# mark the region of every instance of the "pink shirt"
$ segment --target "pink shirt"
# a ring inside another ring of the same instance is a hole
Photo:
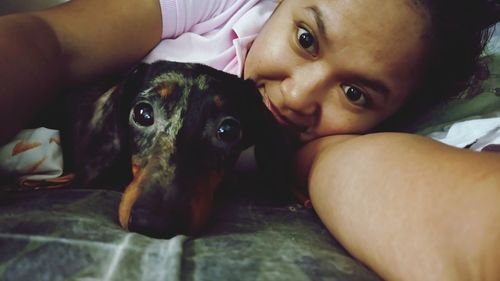
[[[276,6],[276,0],[160,0],[163,22],[162,41],[145,57],[144,62],[152,62],[160,59],[165,60],[202,63],[226,72],[241,76],[246,54],[250,45]]]

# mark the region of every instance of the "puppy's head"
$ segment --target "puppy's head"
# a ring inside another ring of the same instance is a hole
[[[121,149],[130,150],[132,180],[126,188],[119,209],[119,221],[124,228],[156,237],[168,237],[178,234],[195,234],[205,225],[211,213],[214,193],[224,176],[233,166],[241,151],[253,143],[260,127],[272,121],[272,117],[263,104],[260,95],[251,81],[245,81],[234,76],[199,64],[188,64],[160,61],[150,65],[142,64],[124,82],[116,91],[128,92],[127,85],[135,89],[136,93],[130,98],[121,98],[126,100],[122,118],[114,118],[127,122],[127,132],[118,137]]]

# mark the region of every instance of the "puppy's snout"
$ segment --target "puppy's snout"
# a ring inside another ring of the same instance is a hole
[[[130,231],[139,233],[156,238],[167,238],[167,239],[179,234],[188,234],[188,224],[189,218],[175,213],[164,210],[161,215],[154,212],[153,211],[143,207],[136,207],[131,210],[128,222],[128,227]]]
[[[123,195],[119,210],[119,221],[123,228],[131,231],[158,238],[169,238],[177,234],[196,235],[206,225],[212,212],[214,194],[223,177],[224,172],[217,170],[198,176],[195,181],[184,176],[181,169],[177,168],[177,173],[173,176],[166,172],[159,173],[156,171],[166,171],[162,165],[160,158],[152,158],[146,168],[134,169],[134,179],[127,187]]]
[[[176,235],[182,234],[187,235],[196,235],[207,222],[212,210],[213,194],[202,193],[186,202],[182,203],[179,197],[176,202],[169,200],[165,201],[155,197],[139,198],[131,208],[126,219],[126,228],[130,231],[135,232],[156,238],[170,238]]]

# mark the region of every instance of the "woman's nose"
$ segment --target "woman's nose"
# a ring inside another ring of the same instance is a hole
[[[283,99],[283,105],[288,109],[299,115],[314,115],[320,107],[320,97],[318,92],[317,81],[312,77],[305,77],[301,79],[295,79],[291,77],[284,79],[281,83],[280,88]]]

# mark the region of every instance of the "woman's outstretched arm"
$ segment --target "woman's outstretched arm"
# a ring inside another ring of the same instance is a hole
[[[33,116],[51,102],[62,88],[70,84],[87,82],[101,75],[121,70],[142,58],[152,48],[159,42],[161,35],[161,15],[158,0],[73,0],[65,4],[46,10],[30,13],[7,15],[0,18],[0,82],[0,119],[3,125],[0,130],[0,145],[5,142],[30,121]]]
[[[342,136],[325,138],[306,145],[297,155],[297,165],[307,184],[314,208],[331,233],[354,255],[388,280],[500,280],[500,167],[500,154],[480,153],[453,148],[419,136],[403,134],[382,133],[362,136]]]

